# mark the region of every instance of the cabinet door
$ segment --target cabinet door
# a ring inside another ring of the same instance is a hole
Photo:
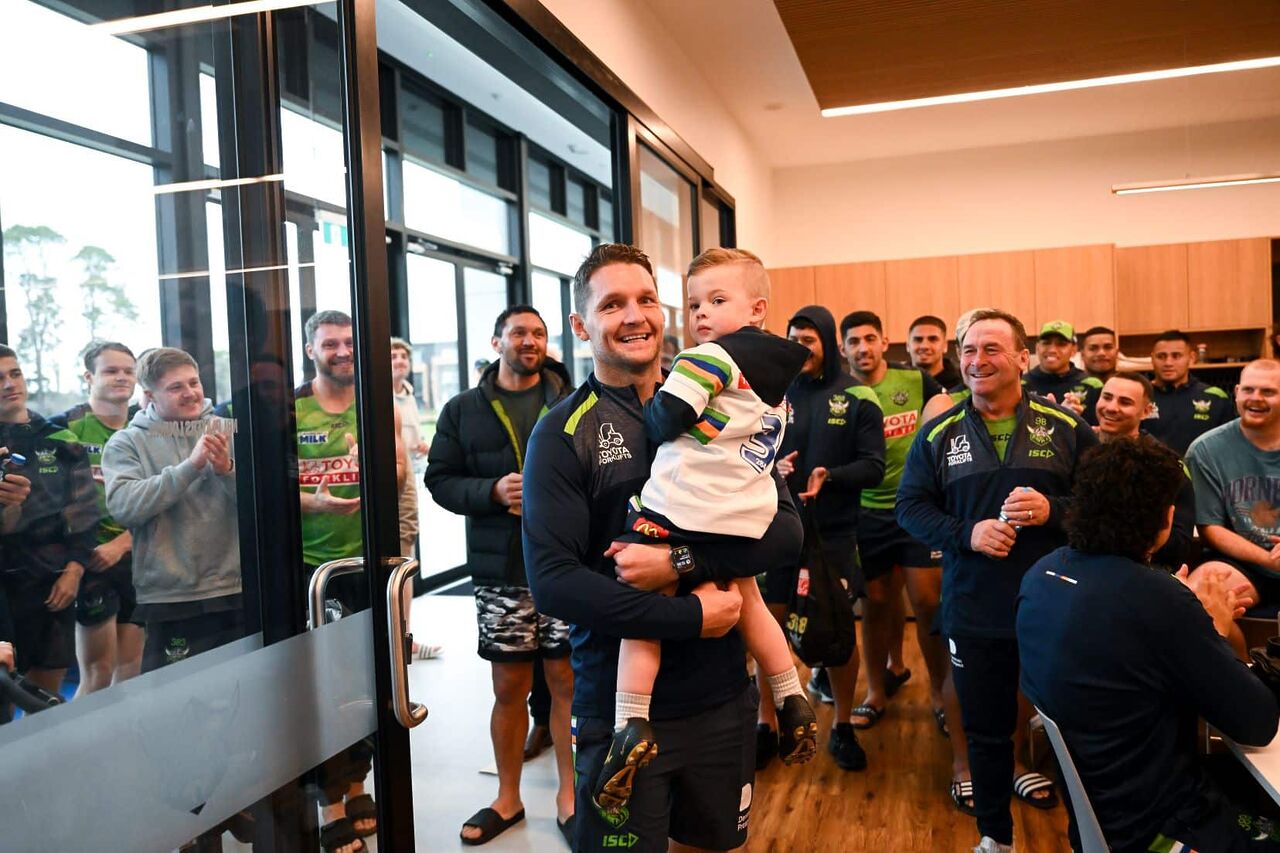
[[[1026,330],[1033,338],[1045,322],[1059,319],[1068,321],[1080,330],[1096,325],[1115,326],[1114,252],[1112,244],[1104,244],[1039,250],[1034,250],[1036,285],[1036,312],[1034,321]]]
[[[885,324],[885,331],[890,340],[904,340],[911,322],[922,315],[936,315],[953,321],[958,312],[957,273],[956,257],[952,256],[892,261],[885,262],[886,311],[882,318]]]
[[[1246,239],[1188,243],[1189,324],[1192,329],[1262,328],[1270,325],[1272,316],[1271,293],[1271,255],[1269,238]]]
[[[815,301],[831,310],[838,328],[841,319],[850,312],[857,310],[872,311],[885,320],[886,301],[885,290],[885,262],[865,262],[815,267]],[[891,341],[897,339],[890,334]]]
[[[1036,286],[1034,252],[1028,250],[958,256],[957,261],[958,285],[958,313],[977,308],[995,307],[1011,313],[1018,317],[1029,330],[1036,321]],[[956,317],[943,317],[953,326]]]
[[[1157,333],[1169,329],[1184,329],[1188,322],[1188,252],[1186,243],[1166,245],[1119,248],[1115,249],[1117,330],[1121,334]]]
[[[814,267],[796,267],[769,270],[771,286],[771,297],[766,322],[767,329],[777,334],[785,336],[787,332],[786,324],[795,311],[804,306],[815,303]]]

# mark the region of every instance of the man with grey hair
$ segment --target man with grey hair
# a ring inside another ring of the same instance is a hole
[[[144,408],[108,440],[102,453],[107,508],[113,518],[131,532],[133,540],[133,576],[139,602],[135,614],[145,623],[146,637],[141,670],[147,672],[231,642],[244,634],[233,441],[234,422],[213,416],[211,401],[205,397],[196,362],[183,350],[163,346],[146,352],[137,364],[137,378],[144,391]]]

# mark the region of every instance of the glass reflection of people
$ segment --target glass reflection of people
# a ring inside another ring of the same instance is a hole
[[[214,415],[211,401],[205,397],[196,361],[182,349],[163,347],[150,350],[137,362],[137,378],[144,391],[142,410],[107,440],[102,455],[107,511],[133,535],[133,577],[138,603],[135,615],[144,622],[146,634],[141,671],[148,672],[212,649],[243,636],[244,622],[238,542],[234,445],[227,421]]]
[[[420,461],[424,460],[429,448],[421,433],[420,417],[412,383],[408,379],[413,374],[412,351],[410,343],[395,336],[391,341],[391,356],[393,393],[401,424],[401,440],[408,458],[403,461],[410,476],[405,476],[399,499],[399,517],[401,541],[401,556],[409,558],[415,555],[419,526],[417,484],[416,472],[421,468]],[[440,645],[420,643],[413,639],[411,643],[411,660],[430,659],[438,656],[443,649]]]
[[[294,390],[304,565],[308,576],[326,561],[361,556],[363,548],[360,496],[361,473],[358,454],[359,428],[356,404],[355,351],[351,317],[343,312],[328,310],[315,313],[305,324],[305,352],[315,365],[315,378]],[[322,821],[320,836],[324,849],[341,853],[358,853],[365,848],[362,839],[377,833],[376,806],[362,784],[372,768],[372,744],[362,739],[318,767]],[[349,611],[367,607],[366,581],[361,574],[335,578],[327,589]],[[394,411],[397,487],[403,486],[406,456],[400,436],[400,416]]]
[[[71,432],[85,449],[95,482],[100,518],[97,530],[97,544],[83,580],[75,604],[77,658],[80,672],[79,697],[135,676],[140,672],[144,638],[142,621],[136,612],[137,598],[133,581],[131,533],[107,513],[101,460],[104,444],[136,414],[140,407],[130,404],[136,385],[136,360],[131,350],[121,342],[93,342],[84,354],[84,379],[89,388],[88,400],[50,419],[53,423]]]
[[[0,344],[0,446],[27,459],[20,473],[5,473],[5,480],[24,480],[28,491],[17,506],[6,495],[4,533],[0,538],[0,580],[12,619],[17,671],[44,689],[57,694],[67,669],[74,660],[74,603],[86,566],[91,562],[98,514],[88,459],[74,437],[27,408],[27,387],[21,366],[13,349]]]
[[[665,335],[662,342],[661,359],[661,369],[669,372],[680,349],[679,342],[675,336],[669,335]]]

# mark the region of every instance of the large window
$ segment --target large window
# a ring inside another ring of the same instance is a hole
[[[654,265],[660,300],[668,310],[670,332],[678,335],[683,328],[683,275],[694,255],[693,185],[646,146],[641,145],[639,151],[641,218],[638,243],[649,255]]]
[[[406,227],[444,240],[502,255],[511,255],[510,206],[502,198],[489,194],[445,173],[406,159],[403,165],[404,195],[404,218]]]
[[[9,340],[23,360],[31,387],[32,407],[44,413],[60,412],[83,399],[81,352],[93,338],[121,338],[137,351],[161,344],[157,288],[181,288],[180,278],[158,278],[154,181],[150,166],[0,124],[0,221],[3,225],[4,303]],[[69,203],[65,193],[51,192],[52,187],[75,188],[75,203]]]

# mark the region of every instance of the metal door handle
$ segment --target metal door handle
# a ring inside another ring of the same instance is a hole
[[[419,569],[418,560],[412,558],[396,557],[389,561],[394,567],[387,586],[388,621],[393,709],[398,721],[407,728],[415,727],[424,721],[428,714],[428,709],[423,705],[410,701],[409,692],[407,652],[408,619],[403,600],[404,586]]]
[[[329,582],[332,578],[364,571],[364,557],[338,559],[325,562],[316,569],[309,580],[308,599],[308,629],[313,630],[326,623],[325,599]]]

